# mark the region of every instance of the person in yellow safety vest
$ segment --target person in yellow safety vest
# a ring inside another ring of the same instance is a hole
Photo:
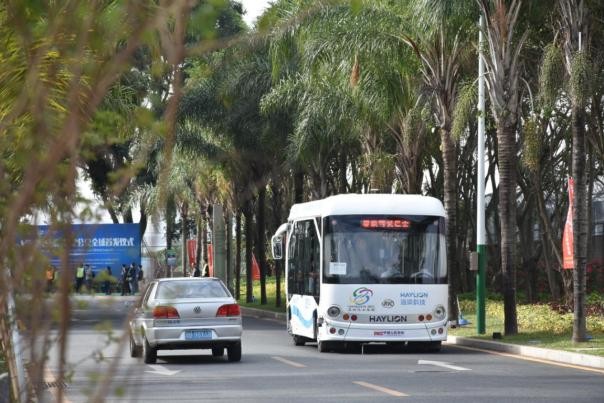
[[[84,266],[81,262],[76,269],[76,292],[81,292],[81,288],[83,284],[85,272],[85,270]]]

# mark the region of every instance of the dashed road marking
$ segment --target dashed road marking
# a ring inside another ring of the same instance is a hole
[[[381,386],[362,381],[353,381],[353,383],[363,387],[378,391],[395,397],[408,397],[409,395],[399,391],[391,389]]]
[[[273,356],[272,359],[276,360],[291,366],[298,368],[304,368],[307,366],[284,358],[276,356]]]

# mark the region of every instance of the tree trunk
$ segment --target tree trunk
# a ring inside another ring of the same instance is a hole
[[[209,221],[207,218],[206,212],[203,212],[201,216],[202,234],[201,236],[202,240],[202,252],[204,264],[209,263],[208,252],[208,231]],[[209,276],[209,265],[206,269],[208,272],[206,273],[201,273],[202,276]],[[204,219],[205,216],[205,221]]]
[[[232,213],[230,209],[227,209],[225,214],[226,226],[226,273],[227,287],[232,294],[233,292],[233,285],[232,254]]]
[[[250,303],[253,302],[252,266],[252,259],[253,233],[252,228],[253,226],[252,219],[253,214],[252,199],[245,200],[243,212],[245,221],[245,239],[246,271],[246,302]]]
[[[275,231],[281,224],[282,220],[281,216],[282,212],[281,205],[282,207],[281,197],[281,193],[280,184],[273,179],[271,184],[272,202],[273,221],[275,226]],[[282,303],[281,296],[281,289],[280,287],[282,266],[284,257],[279,260],[275,260],[275,284],[276,282],[275,306],[280,307]]]
[[[200,264],[202,257],[203,229],[202,214],[198,214],[196,221],[196,255],[195,270],[199,271],[202,266]]]
[[[186,203],[184,203],[181,212],[181,261],[183,276],[186,277],[189,275],[189,268],[187,256],[188,249],[187,248],[188,231],[187,226],[188,211],[188,207]]]
[[[238,208],[236,211],[235,232],[236,230],[236,257],[235,268],[236,276],[235,283],[236,281],[235,288],[236,299],[239,300],[241,296],[240,284],[241,280],[241,245],[242,241],[241,232],[241,213]]]
[[[573,152],[572,164],[575,186],[574,192],[573,227],[574,240],[573,245],[574,259],[573,282],[573,301],[574,309],[573,332],[572,338],[573,342],[582,342],[587,341],[585,312],[586,269],[587,233],[587,213],[585,160],[586,156],[584,122],[585,118],[583,109],[577,105],[573,105],[572,112]]]
[[[260,303],[263,305],[267,304],[266,285],[266,277],[267,273],[266,266],[265,239],[265,218],[266,196],[266,187],[262,186],[259,190],[257,208],[256,217],[257,217],[256,240],[256,250],[260,272]]]
[[[504,331],[506,335],[513,335],[518,333],[516,305],[515,272],[516,232],[515,222],[516,218],[516,155],[515,126],[515,122],[503,122],[499,124],[497,130],[499,162],[499,213],[501,229],[501,268],[504,303]]]
[[[302,170],[296,170],[294,174],[294,198],[293,202],[296,203],[302,203],[304,199],[303,194],[303,190],[304,174]]]
[[[441,140],[443,157],[444,179],[444,204],[447,221],[446,230],[447,256],[447,261],[449,282],[449,320],[453,321],[457,321],[459,312],[457,304],[457,296],[459,280],[459,273],[457,267],[457,227],[456,219],[457,203],[457,189],[455,145],[448,129],[441,129]]]

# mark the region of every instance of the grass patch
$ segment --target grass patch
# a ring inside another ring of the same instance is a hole
[[[531,346],[554,349],[600,356],[604,356],[604,317],[596,312],[592,315],[587,315],[587,334],[592,337],[590,341],[583,343],[572,343],[572,339],[573,313],[561,313],[547,304],[517,304],[519,334],[512,336],[503,336],[502,342]],[[462,299],[459,304],[464,318],[470,321],[469,325],[450,330],[450,334],[458,336],[473,337],[487,340],[492,338],[492,333],[498,332],[503,334],[504,328],[503,302],[499,300],[488,300],[486,304],[486,335],[478,335],[476,331],[475,301],[470,299]]]
[[[260,304],[260,280],[253,281],[253,290],[254,302],[246,303],[246,281],[242,278],[240,298],[238,301],[241,306],[261,309],[276,312],[280,312],[285,313],[286,296],[285,295],[285,283],[283,278],[281,282],[281,294],[282,302],[281,307],[277,307],[275,302],[276,300],[276,282],[275,277],[266,277],[266,284],[267,304],[263,305]]]

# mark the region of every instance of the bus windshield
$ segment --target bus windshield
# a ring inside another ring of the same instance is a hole
[[[443,284],[447,282],[446,249],[444,222],[444,217],[410,215],[404,216],[362,216],[330,216],[324,218],[323,282],[334,284]]]

